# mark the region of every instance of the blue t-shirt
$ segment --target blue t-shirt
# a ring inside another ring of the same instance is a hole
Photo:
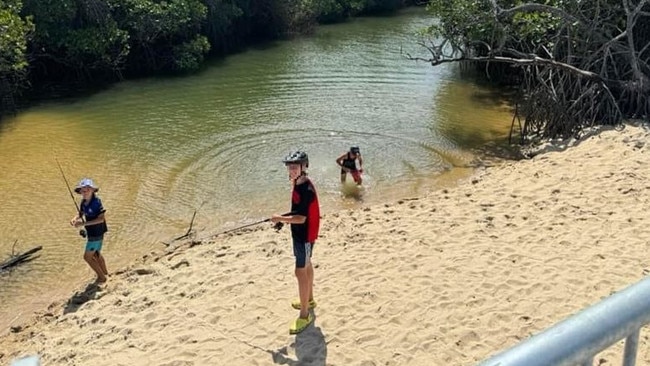
[[[81,212],[79,214],[84,216],[86,222],[91,221],[95,219],[101,214],[105,212],[105,210],[100,199],[94,195],[89,202],[82,201],[80,208]],[[92,225],[85,226],[87,233],[88,238],[101,238],[106,231],[107,233],[107,226],[105,221],[100,223]]]

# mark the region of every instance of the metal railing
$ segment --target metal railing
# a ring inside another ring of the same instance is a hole
[[[566,366],[571,365],[592,366],[594,356],[619,341],[625,338],[623,366],[635,366],[636,360],[640,329],[650,322],[650,277],[649,277],[616,293],[596,304],[591,306],[536,335],[480,363],[479,366]]]

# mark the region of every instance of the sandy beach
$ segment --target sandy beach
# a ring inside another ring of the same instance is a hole
[[[472,365],[638,281],[650,272],[650,201],[650,129],[629,125],[619,129],[607,128],[577,141],[550,143],[533,158],[482,169],[456,187],[433,192],[425,197],[406,197],[397,201],[323,215],[320,238],[314,250],[316,323],[298,336],[288,335],[289,322],[298,314],[289,304],[297,296],[289,229],[277,232],[266,224],[197,243],[183,242],[147,255],[129,268],[115,269],[107,284],[58,299],[27,324],[18,324],[0,338],[0,365],[22,355],[40,354],[44,365],[385,365]],[[622,348],[620,344],[595,357],[594,365],[615,365],[621,362]],[[637,365],[650,365],[649,331],[642,329]]]

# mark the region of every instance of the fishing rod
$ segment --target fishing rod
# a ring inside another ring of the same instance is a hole
[[[268,218],[248,224],[231,229],[214,234],[208,236],[197,241],[201,241],[207,239],[211,239],[216,237],[222,235],[236,231],[249,227],[257,225],[271,221],[271,218]],[[284,225],[282,222],[278,222],[273,225],[273,228],[277,231],[281,230]],[[295,213],[293,212],[288,212],[281,215],[282,216],[287,216]]]
[[[69,192],[70,196],[73,201],[76,211],[79,215],[81,213],[81,209],[77,203],[71,188],[62,168],[57,158],[55,156],[55,160]],[[86,232],[84,228],[79,231],[79,235],[85,238],[86,236]]]
[[[216,236],[226,234],[231,232],[236,231],[249,227],[268,222],[272,219],[269,218],[248,224],[235,228],[218,233],[213,236]]]
[[[267,222],[271,221],[271,218],[267,218],[253,223],[248,224],[235,228],[218,233],[213,236],[216,236],[221,235],[235,231],[237,231],[248,227],[253,226]],[[276,222],[273,227],[277,231],[279,231],[284,225],[285,224],[281,222]],[[287,216],[292,214],[294,212],[288,212],[281,215],[282,216]]]

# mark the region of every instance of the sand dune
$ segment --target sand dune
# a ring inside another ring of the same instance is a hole
[[[316,324],[297,336],[288,335],[289,323],[298,313],[289,306],[297,291],[288,228],[278,233],[264,225],[192,246],[188,242],[146,257],[129,268],[113,273],[108,284],[54,303],[34,320],[0,339],[0,364],[24,354],[39,353],[47,365],[472,365],[643,278],[649,271],[650,195],[650,133],[642,127],[627,126],[622,130],[608,129],[577,142],[547,145],[546,152],[526,160],[484,169],[455,188],[393,202],[325,215],[315,254]],[[595,364],[620,364],[621,345],[596,356]],[[637,365],[650,365],[648,331],[642,330]]]

